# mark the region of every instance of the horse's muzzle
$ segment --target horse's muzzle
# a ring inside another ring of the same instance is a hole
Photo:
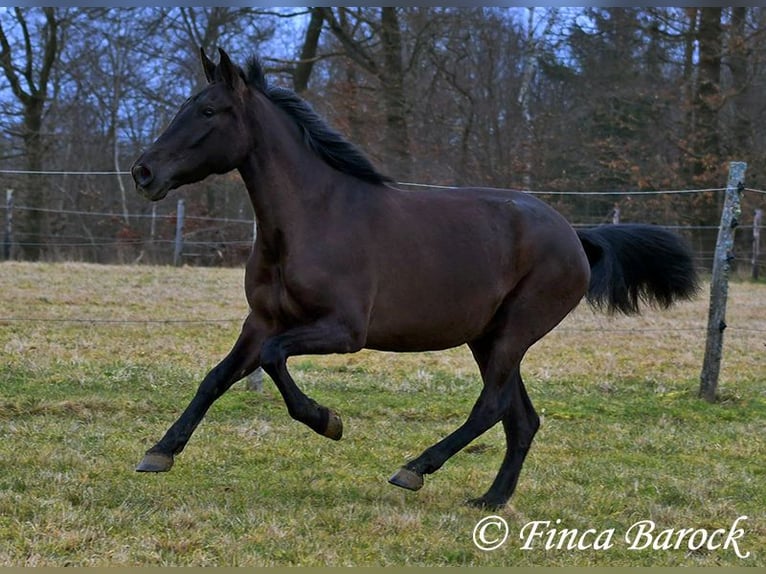
[[[135,183],[137,192],[146,198],[152,201],[160,200],[166,196],[171,186],[170,185],[158,186],[153,172],[146,164],[140,163],[135,163],[131,170],[131,174]]]

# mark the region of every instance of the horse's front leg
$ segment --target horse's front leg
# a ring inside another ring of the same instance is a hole
[[[305,424],[319,434],[338,441],[342,435],[342,420],[336,413],[305,395],[296,384],[287,369],[286,362],[290,356],[310,354],[350,353],[360,350],[364,342],[361,332],[349,328],[348,323],[329,318],[313,324],[293,328],[264,341],[261,352],[261,364],[264,370],[274,381],[283,397],[291,417]]]
[[[184,448],[195,430],[212,404],[236,382],[254,371],[259,365],[259,355],[265,334],[256,325],[253,316],[249,315],[244,323],[239,337],[229,354],[215,367],[204,378],[191,402],[179,418],[168,430],[160,441],[147,451],[143,459],[135,469],[140,472],[162,472],[170,470],[174,461],[174,455],[179,454]]]

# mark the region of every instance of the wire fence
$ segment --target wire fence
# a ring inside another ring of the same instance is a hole
[[[54,207],[37,207],[24,204],[25,194],[6,193],[6,203],[0,205],[0,220],[3,224],[2,253],[5,259],[16,259],[25,247],[36,245],[44,248],[47,260],[118,263],[213,265],[244,265],[257,232],[252,215],[239,203],[225,202],[220,214],[210,215],[188,194],[174,202],[132,205],[115,210],[117,193],[112,192],[108,201],[93,201],[94,194],[73,195],[61,186],[48,189],[54,196],[60,192],[65,201],[53,201]],[[641,221],[658,224],[684,235],[692,244],[697,264],[704,271],[709,271],[714,257],[718,224],[691,222],[686,207],[690,204],[718,204],[726,188],[614,191],[559,191],[523,190],[550,203],[565,215],[576,228],[627,221]],[[761,227],[757,214],[766,205],[766,191],[744,187],[742,210],[732,262],[741,275],[763,268],[766,264],[755,240]],[[183,324],[239,324],[245,317],[187,319],[58,317],[0,316],[0,324],[23,323],[101,325],[113,327],[178,325]],[[690,332],[705,333],[707,327],[701,322],[697,325],[682,327],[558,327],[561,332],[605,332],[609,333]],[[126,176],[128,172],[106,171],[48,171],[0,170],[0,176],[76,176],[84,178]],[[34,214],[47,216],[45,231],[32,238],[14,225],[14,221],[28,218]],[[455,189],[449,186],[402,182],[397,185],[403,189]],[[766,329],[731,325],[728,332],[744,334],[765,333]],[[189,202],[191,209],[178,209],[183,202]]]
[[[143,317],[117,319],[90,317],[70,317],[66,318],[46,316],[0,316],[0,327],[4,324],[44,324],[56,325],[69,324],[93,327],[97,326],[116,327],[154,327],[188,325],[239,325],[245,320],[244,316],[237,317],[215,318],[196,318],[192,319],[176,318],[156,319]],[[667,325],[660,327],[615,327],[602,324],[595,327],[577,327],[559,326],[555,330],[560,333],[608,333],[628,335],[646,333],[697,333],[701,335],[705,333],[707,328],[705,324],[701,322],[697,325],[680,327]],[[734,325],[727,325],[727,332],[731,335],[738,335],[747,336],[751,334],[761,334],[766,333],[766,328]]]
[[[195,190],[178,196],[186,205],[182,213],[172,201],[150,204],[133,198],[120,204],[119,197],[126,192],[102,181],[130,175],[126,171],[28,170],[0,169],[0,175],[9,178],[34,178],[48,195],[45,208],[28,204],[29,192],[6,192],[6,202],[0,202],[0,222],[4,223],[0,259],[22,259],[29,248],[39,248],[43,260],[109,263],[181,264],[215,266],[241,266],[246,261],[257,231],[246,195],[238,185],[221,193],[214,208],[204,204]],[[701,215],[702,209],[715,214],[726,188],[696,188],[691,189],[589,191],[523,190],[553,205],[577,228],[609,223],[636,221],[657,224],[682,234],[694,249],[696,265],[704,272],[711,270],[719,222]],[[735,239],[733,258],[734,272],[740,275],[751,274],[751,268],[760,277],[766,258],[756,247],[753,237],[761,229],[755,214],[766,205],[766,191],[746,187],[743,193],[742,216]],[[416,192],[423,189],[454,189],[454,186],[401,182],[397,186]],[[39,231],[29,234],[25,221],[42,220]],[[66,185],[52,185],[61,178],[69,178]],[[71,178],[79,178],[82,182],[74,186]]]

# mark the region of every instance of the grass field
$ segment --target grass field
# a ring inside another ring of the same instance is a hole
[[[523,368],[528,390],[544,420],[510,505],[499,513],[511,531],[506,543],[494,551],[479,550],[473,541],[474,526],[489,513],[466,506],[462,501],[485,492],[504,454],[501,428],[491,430],[429,477],[421,491],[412,494],[387,484],[387,477],[405,461],[461,424],[481,388],[475,367],[466,348],[437,353],[398,355],[365,351],[347,356],[293,358],[289,366],[305,392],[342,414],[346,430],[340,443],[324,439],[291,419],[269,379],[262,394],[237,385],[214,406],[169,474],[135,474],[134,465],[184,408],[202,377],[231,347],[246,311],[240,270],[3,263],[0,272],[0,565],[523,565],[766,566],[766,285],[731,284],[719,402],[711,405],[697,398],[707,316],[707,290],[696,301],[636,318],[608,318],[582,305],[529,353]],[[687,528],[728,531],[741,515],[738,552],[733,548],[660,548],[631,549],[624,537],[634,523],[651,519],[659,531]],[[611,548],[546,548],[544,536],[525,549],[519,532],[534,521],[551,521],[550,527],[614,532]]]

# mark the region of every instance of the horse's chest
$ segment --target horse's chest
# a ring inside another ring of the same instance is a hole
[[[310,296],[311,288],[305,282],[289,277],[282,265],[274,265],[267,268],[261,269],[252,280],[247,282],[247,296],[252,312],[265,323],[273,327],[284,327],[288,325],[305,323],[319,314],[315,297]]]

